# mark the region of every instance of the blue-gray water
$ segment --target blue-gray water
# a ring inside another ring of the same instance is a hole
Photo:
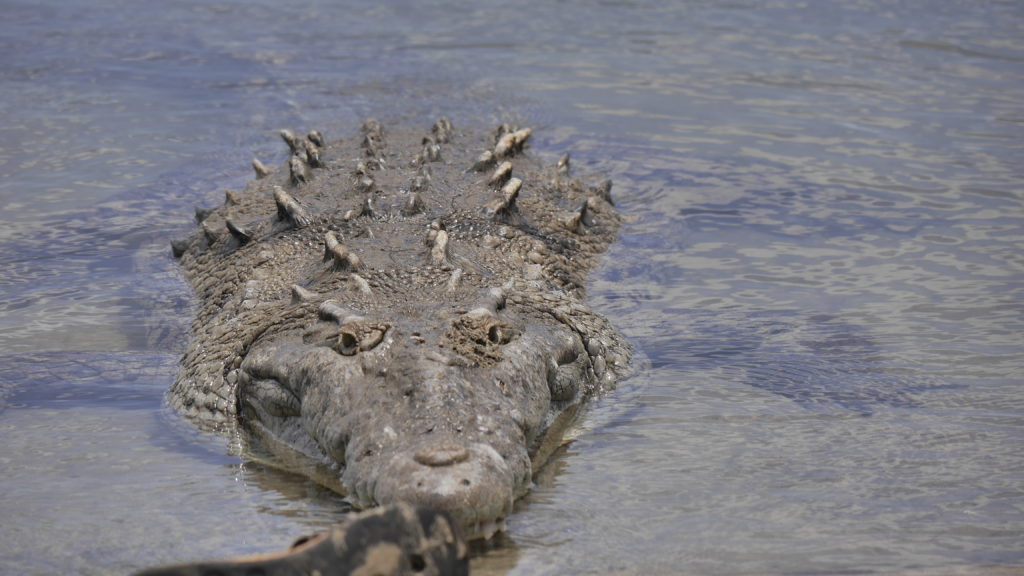
[[[472,564],[480,573],[878,573],[1024,565],[1024,3],[1008,1],[873,0],[822,2],[751,0],[584,2],[180,2],[0,0],[0,551],[2,574],[121,574],[155,563],[271,550],[328,525],[345,509],[340,498],[302,479],[233,457],[224,439],[198,434],[161,405],[186,337],[190,296],[169,255],[169,239],[188,233],[193,205],[213,203],[249,178],[251,157],[277,162],[284,156],[275,130],[286,127],[341,136],[368,115],[424,124],[445,113],[458,122],[517,118],[538,128],[534,151],[552,156],[568,148],[580,170],[609,173],[629,224],[591,285],[591,302],[627,334],[642,357],[639,374],[593,404],[571,443],[540,475],[501,538]]]

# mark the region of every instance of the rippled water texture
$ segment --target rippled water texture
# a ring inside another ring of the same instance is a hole
[[[536,478],[537,485],[510,520],[508,533],[473,558],[478,573],[881,573],[1024,565],[1024,4],[1017,2],[849,1],[509,2],[138,2],[103,0],[88,3],[0,1],[0,517],[0,574],[122,574],[149,564],[278,549],[299,535],[326,528],[346,510],[343,499],[300,478],[234,457],[223,438],[201,435],[161,406],[186,337],[190,297],[169,255],[168,241],[189,231],[192,205],[213,203],[247,179],[252,156],[277,163],[284,153],[274,131],[283,127],[342,135],[367,115],[427,125],[442,113],[461,123],[519,119],[538,128],[534,150],[548,156],[569,148],[580,171],[606,171],[629,223],[591,287],[591,301],[628,335],[641,355],[638,374],[592,405],[573,440]]]

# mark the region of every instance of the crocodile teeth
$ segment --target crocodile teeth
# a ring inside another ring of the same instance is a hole
[[[273,195],[278,211],[278,218],[283,221],[287,221],[298,227],[307,226],[310,222],[310,218],[307,211],[289,194],[285,190],[279,186],[274,187]]]
[[[491,521],[476,523],[469,526],[465,527],[466,531],[476,537],[488,540],[496,533],[500,531],[504,531],[506,527],[504,519],[496,521]]]
[[[266,177],[271,173],[270,169],[258,159],[254,158],[252,161],[252,166],[255,172],[257,179],[261,179]]]

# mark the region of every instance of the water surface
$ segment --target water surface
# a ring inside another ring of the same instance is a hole
[[[162,407],[191,320],[190,296],[169,255],[169,240],[191,230],[191,206],[212,204],[247,180],[252,156],[277,163],[285,153],[274,132],[283,127],[342,136],[367,116],[427,125],[443,113],[460,122],[522,121],[537,127],[534,151],[553,157],[568,148],[579,170],[607,172],[628,223],[590,287],[591,302],[627,335],[639,353],[638,374],[593,404],[570,442],[536,478],[536,486],[510,519],[508,532],[473,559],[479,573],[868,573],[1024,564],[1024,150],[1024,5],[1014,1],[939,2],[915,1],[472,2],[172,2],[157,4],[103,0],[80,6],[57,2],[7,0],[0,9],[0,471],[0,574],[123,574],[154,563],[264,551],[328,526],[348,509],[341,498],[303,479],[235,457],[226,439],[201,434]]]

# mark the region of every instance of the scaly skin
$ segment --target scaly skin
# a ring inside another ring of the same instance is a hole
[[[568,175],[568,156],[547,168],[524,149],[531,132],[504,126],[491,134],[459,131],[443,118],[428,132],[401,132],[368,120],[355,138],[326,143],[318,132],[303,138],[281,131],[294,154],[276,171],[254,162],[257,177],[242,193],[228,192],[225,205],[211,211],[197,211],[201,229],[173,247],[200,302],[181,371],[168,395],[174,408],[203,425],[230,427],[255,449],[273,454],[279,464],[299,469],[346,493],[359,508],[399,501],[449,511],[470,537],[489,537],[511,511],[514,500],[528,491],[533,471],[547,459],[582,401],[622,376],[630,360],[630,347],[605,319],[583,304],[585,277],[617,233],[620,220],[611,203],[609,181],[592,187]]]

